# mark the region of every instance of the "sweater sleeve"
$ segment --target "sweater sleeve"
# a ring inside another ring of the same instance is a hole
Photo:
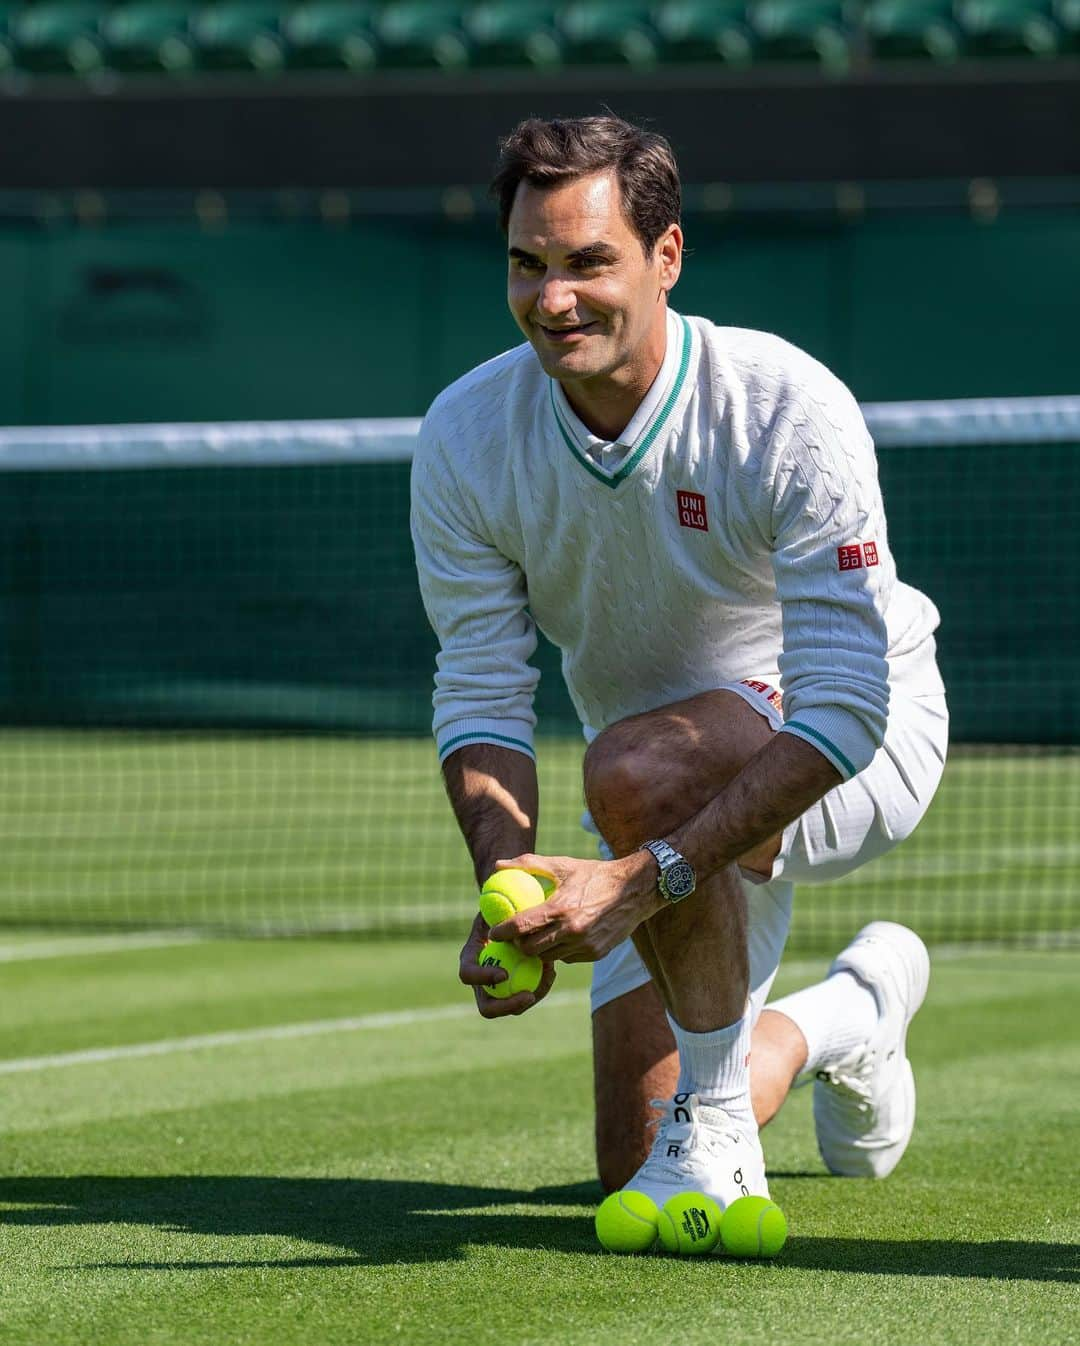
[[[441,760],[464,744],[482,742],[499,744],[534,756],[533,737],[536,720],[532,705],[539,673],[527,663],[537,644],[535,625],[527,609],[527,587],[520,567],[497,550],[469,509],[446,452],[426,421],[414,457],[411,480],[411,527],[421,593],[427,616],[439,642],[435,680],[433,728]]]
[[[873,445],[856,403],[840,384],[834,394],[823,404],[804,397],[774,422],[772,500],[773,568],[782,615],[783,647],[779,663],[785,715],[784,731],[802,737],[822,752],[847,779],[867,766],[884,739],[889,703],[886,612],[896,573],[888,546]]]

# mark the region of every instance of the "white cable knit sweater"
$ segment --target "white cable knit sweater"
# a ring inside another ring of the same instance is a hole
[[[926,596],[898,581],[888,543],[873,446],[856,403],[844,385],[812,358],[777,337],[668,314],[669,357],[618,452],[602,451],[525,344],[472,370],[438,396],[424,421],[414,461],[412,527],[423,599],[441,647],[436,678],[434,729],[441,757],[468,742],[495,742],[532,753],[535,622],[562,651],[565,680],[586,732],[729,681],[752,678],[782,686],[786,727],[821,750],[846,777],[866,767],[884,738],[891,686],[913,696],[942,691],[932,651],[938,613]]]

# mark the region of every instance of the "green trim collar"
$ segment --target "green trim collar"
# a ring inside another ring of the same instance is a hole
[[[678,367],[671,391],[650,427],[632,454],[614,474],[604,473],[579,446],[560,416],[555,397],[555,380],[548,380],[552,409],[556,424],[567,447],[583,468],[597,480],[614,489],[633,473],[664,427],[683,389],[690,362],[692,339],[692,330],[686,318],[678,315],[682,326],[682,348]]]

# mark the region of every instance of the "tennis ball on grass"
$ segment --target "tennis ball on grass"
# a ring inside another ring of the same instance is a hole
[[[542,903],[545,899],[545,889],[536,877],[522,869],[496,870],[486,881],[481,889],[479,904],[481,915],[490,927],[510,918],[518,912]]]
[[[543,965],[540,959],[523,953],[512,943],[489,941],[482,948],[477,961],[480,966],[496,966],[504,968],[509,975],[507,979],[495,985],[488,985],[483,988],[489,995],[502,999],[523,991],[535,991],[542,977]]]
[[[724,1250],[730,1255],[738,1257],[774,1257],[780,1252],[787,1238],[787,1221],[781,1209],[769,1199],[761,1196],[745,1196],[737,1199],[728,1206],[723,1215],[721,1234]]]
[[[609,1251],[628,1253],[648,1251],[656,1241],[659,1212],[654,1202],[645,1194],[631,1190],[622,1190],[610,1194],[597,1210],[595,1218],[596,1235],[603,1247]]]
[[[658,1229],[661,1242],[668,1252],[684,1255],[700,1255],[709,1253],[714,1249],[720,1238],[722,1211],[713,1199],[701,1193],[684,1192],[671,1197],[664,1205],[660,1215]]]

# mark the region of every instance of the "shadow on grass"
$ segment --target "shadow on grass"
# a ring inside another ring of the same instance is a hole
[[[590,1212],[602,1196],[596,1182],[526,1190],[405,1181],[217,1176],[137,1178],[81,1176],[60,1178],[34,1177],[0,1179],[0,1201],[19,1208],[0,1212],[0,1223],[17,1227],[68,1227],[84,1225],[140,1225],[192,1235],[240,1237],[277,1236],[327,1247],[327,1256],[312,1253],[294,1258],[100,1262],[81,1264],[83,1269],[202,1270],[229,1268],[322,1268],[453,1261],[462,1258],[470,1244],[597,1254]],[[1080,1282],[1080,1249],[1073,1245],[1017,1241],[907,1240],[890,1241],[792,1236],[776,1269],[841,1271],[856,1274],[946,1276],[966,1279]]]

